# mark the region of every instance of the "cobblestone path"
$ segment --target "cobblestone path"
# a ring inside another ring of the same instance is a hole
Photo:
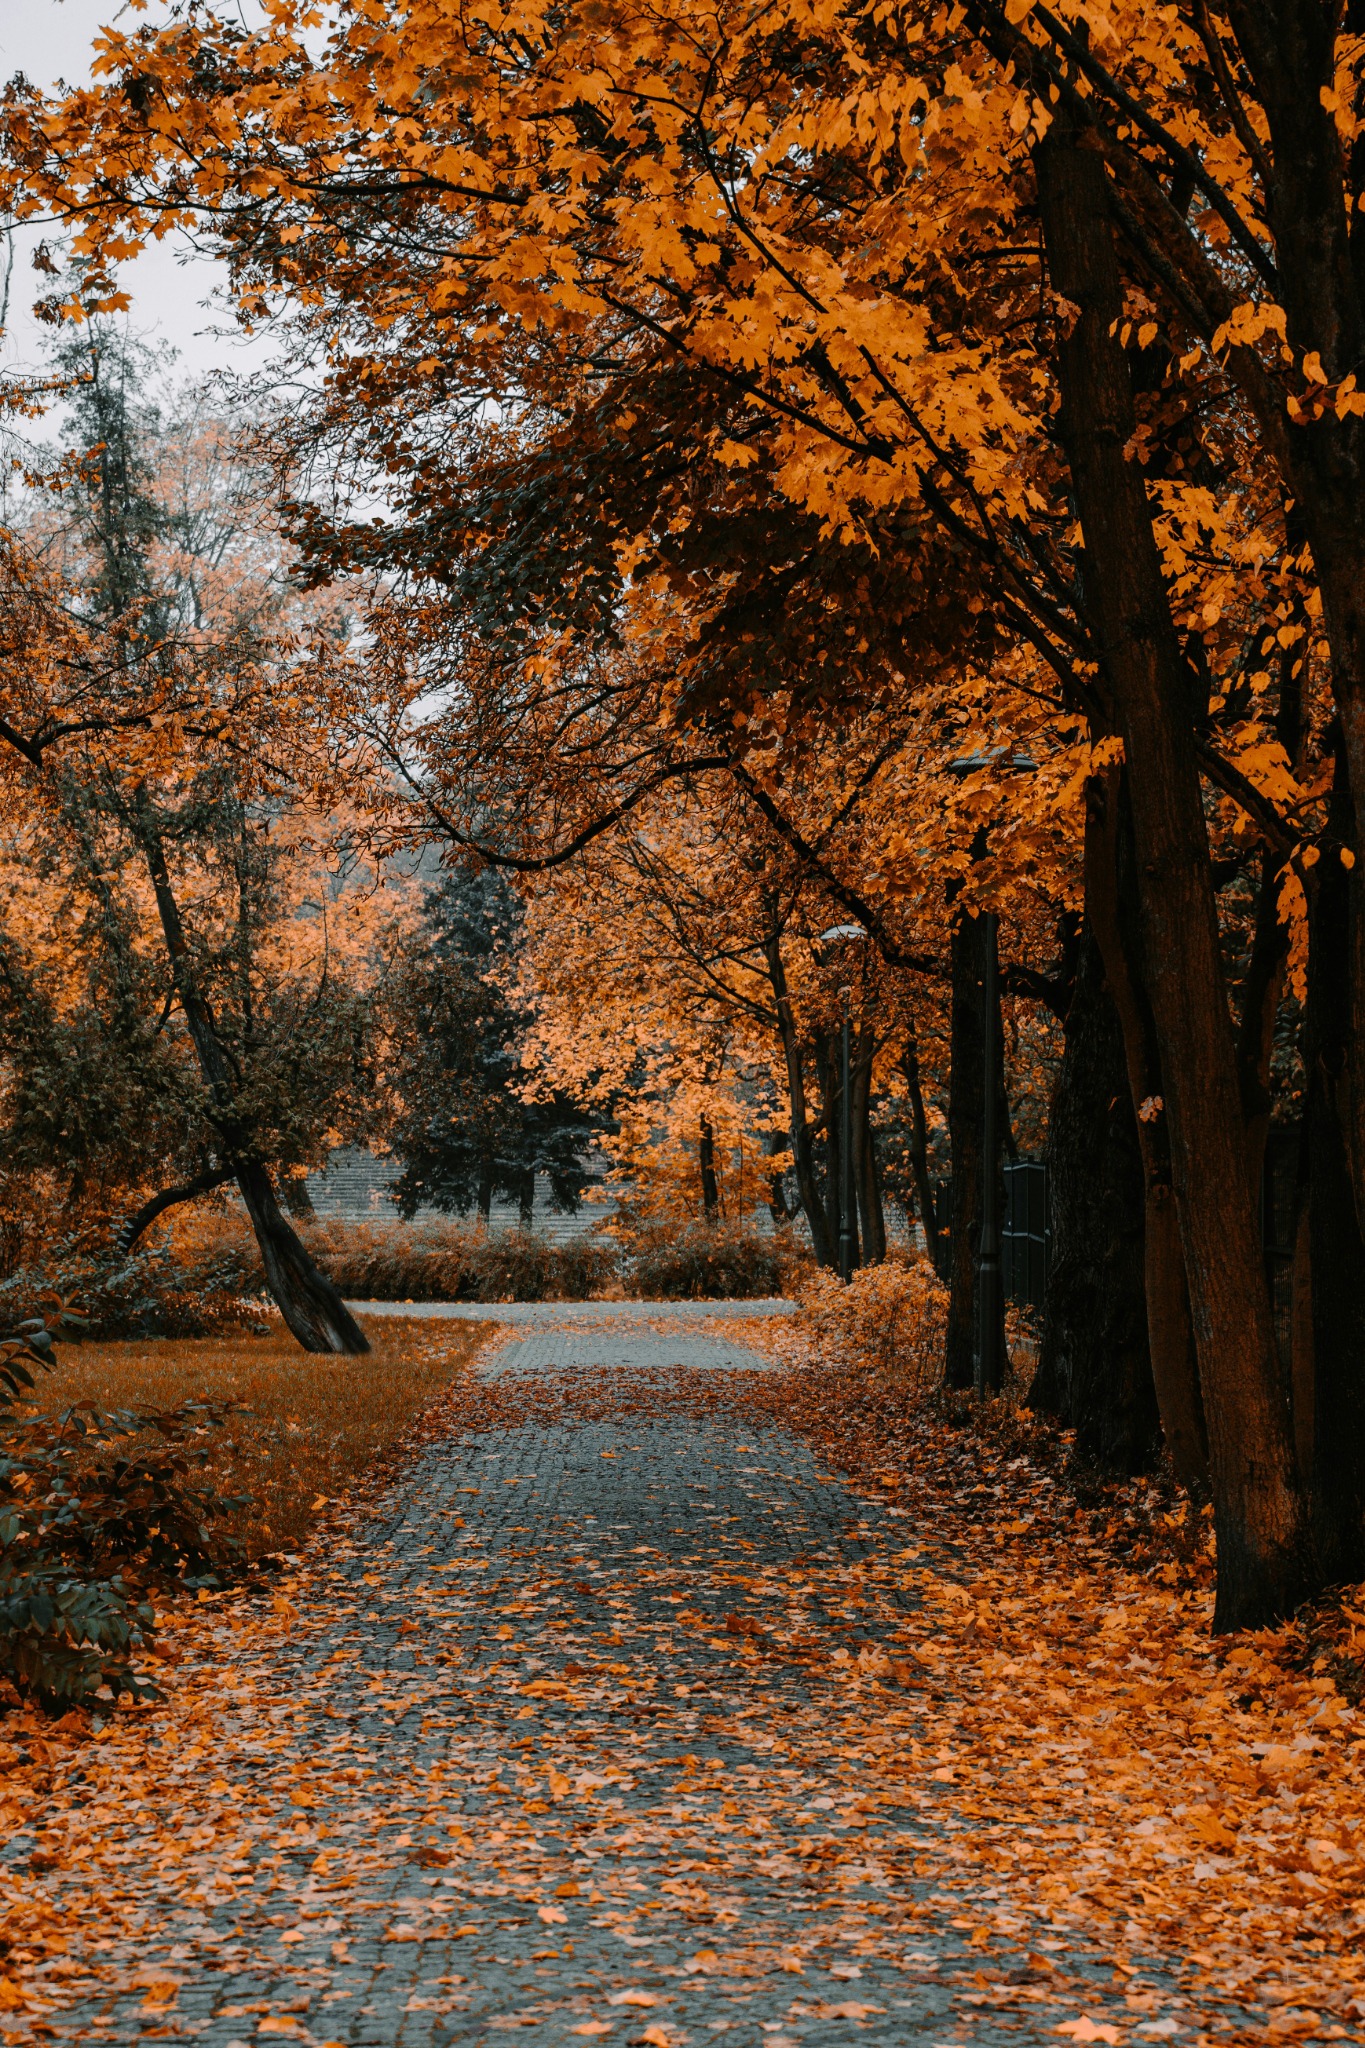
[[[916,1711],[913,1674],[894,1661],[903,1612],[888,1574],[871,1568],[914,1537],[895,1509],[861,1498],[793,1439],[706,1408],[703,1380],[763,1363],[714,1323],[685,1329],[512,1331],[484,1367],[510,1396],[529,1380],[592,1380],[600,1396],[614,1370],[656,1366],[656,1397],[616,1416],[511,1421],[429,1444],[377,1521],[301,1567],[268,1621],[225,1605],[185,1632],[186,1660],[119,1804],[76,1808],[48,1879],[56,1912],[94,1884],[111,1898],[106,1946],[53,1972],[42,2032],[65,2039],[196,2039],[220,2048],[275,2036],[361,2048],[498,2041],[763,2044],[1043,2042],[1094,2002],[1109,1971],[1061,1938],[1022,1958],[1008,1882],[970,1904],[915,1866],[963,1825],[951,1764]]]

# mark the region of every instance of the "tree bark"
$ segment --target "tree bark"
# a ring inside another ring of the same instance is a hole
[[[530,1230],[533,1224],[536,1186],[536,1178],[534,1166],[522,1170],[519,1179],[519,1229]]]
[[[927,1255],[940,1279],[946,1278],[945,1245],[938,1228],[929,1159],[927,1125],[916,1039],[909,1031],[900,1058],[901,1071],[906,1083],[911,1109],[910,1161]]]
[[[853,1048],[852,1076],[854,1151],[854,1171],[860,1220],[863,1257],[866,1262],[880,1262],[886,1257],[886,1229],[877,1161],[875,1133],[871,1120],[872,1075],[876,1051],[874,1034],[860,1027]]]
[[[1304,1140],[1308,1180],[1307,1236],[1311,1247],[1310,1274],[1311,1347],[1299,1340],[1299,1372],[1293,1376],[1299,1433],[1311,1440],[1313,1522],[1320,1560],[1327,1582],[1365,1578],[1365,1249],[1350,1152],[1351,1042],[1363,1026],[1353,999],[1357,985],[1352,969],[1361,904],[1355,877],[1342,866],[1337,849],[1352,842],[1350,775],[1344,746],[1338,746],[1326,848],[1315,872],[1303,1051],[1306,1080]]]
[[[1098,943],[1088,925],[1082,933],[1066,1027],[1065,1055],[1050,1109],[1048,1151],[1051,1248],[1041,1354],[1029,1402],[1075,1429],[1079,1456],[1106,1471],[1128,1474],[1150,1469],[1160,1443],[1160,1423],[1147,1336],[1145,1248],[1145,1178],[1120,1021],[1108,990]]]
[[[837,1267],[837,1252],[830,1233],[829,1220],[818,1188],[806,1102],[804,1062],[794,1020],[778,933],[772,932],[765,938],[764,949],[774,996],[788,1083],[793,1161],[799,1196],[809,1224],[814,1255],[819,1266],[831,1269]]]
[[[1082,528],[1092,622],[1124,747],[1133,820],[1146,982],[1161,1060],[1179,1221],[1208,1427],[1218,1549],[1217,1628],[1255,1626],[1289,1613],[1316,1582],[1307,1506],[1298,1479],[1262,1268],[1255,1195],[1249,1179],[1236,1062],[1220,955],[1206,832],[1189,716],[1189,677],[1169,607],[1141,468],[1130,455],[1137,424],[1127,359],[1116,332],[1124,308],[1102,159],[1077,143],[1063,116],[1036,151],[1041,212],[1053,286],[1077,311],[1058,342],[1062,432]]]
[[[179,998],[203,1077],[214,1101],[223,1150],[232,1159],[235,1177],[255,1233],[269,1289],[289,1329],[306,1351],[359,1355],[369,1352],[369,1342],[329,1278],[317,1267],[282,1214],[265,1164],[245,1151],[235,1117],[234,1080],[210,1007],[200,991],[169,873],[164,846],[144,796],[138,807],[137,823]]]
[[[156,1219],[168,1210],[224,1185],[237,1177],[232,1165],[206,1169],[186,1182],[161,1191],[146,1202],[118,1228],[114,1242],[117,1250],[127,1254]]]
[[[1104,964],[1106,984],[1121,1027],[1131,1106],[1138,1113],[1136,1127],[1144,1177],[1144,1278],[1148,1348],[1165,1445],[1177,1475],[1185,1486],[1200,1492],[1208,1483],[1208,1449],[1186,1272],[1176,1213],[1167,1119],[1140,1114],[1144,1106],[1162,1099],[1161,1068],[1151,1011],[1144,992],[1132,827],[1124,772],[1113,767],[1091,783],[1088,793],[1085,845],[1085,897],[1087,916]]]
[[[715,1221],[719,1208],[719,1192],[715,1164],[714,1131],[709,1119],[704,1116],[700,1119],[699,1140],[699,1160],[703,1214],[708,1223]]]
[[[844,1222],[846,1193],[843,1185],[842,1126],[843,1108],[841,1034],[837,1031],[819,1034],[816,1047],[816,1067],[822,1102],[826,1168],[826,1211],[838,1261],[838,1247]],[[855,1160],[853,1164],[853,1186],[851,1190],[850,1237],[850,1272],[862,1263],[856,1191],[857,1173]]]
[[[955,921],[951,938],[951,1032],[949,1110],[952,1186],[952,1211],[947,1260],[950,1293],[945,1362],[946,1384],[963,1390],[974,1385],[976,1281],[982,1219],[984,1071],[983,1014],[987,929],[985,918],[966,914]],[[998,1069],[992,1080],[998,1095],[1003,1094],[1003,1077]],[[996,1336],[1003,1359],[1005,1345],[1003,1318]],[[996,1047],[1003,1047],[998,1025],[994,1035]],[[998,1156],[991,1169],[1000,1174]]]

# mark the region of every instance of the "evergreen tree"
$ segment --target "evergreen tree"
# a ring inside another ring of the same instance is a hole
[[[537,1173],[549,1178],[552,1208],[575,1213],[593,1173],[586,1159],[596,1125],[591,1116],[563,1095],[526,1099],[527,1076],[520,1049],[528,1016],[507,994],[494,970],[515,955],[522,941],[520,900],[500,873],[449,873],[428,898],[423,935],[397,979],[393,1001],[394,1082],[401,1103],[391,1140],[404,1169],[393,1193],[405,1217],[424,1205],[455,1214],[477,1210],[486,1220],[494,1197],[517,1201],[523,1227],[532,1222]]]

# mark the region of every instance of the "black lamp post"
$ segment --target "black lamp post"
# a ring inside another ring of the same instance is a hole
[[[850,986],[840,989],[841,1006],[840,1223],[838,1241],[839,1276],[845,1285],[850,1281],[853,1268],[855,1235],[856,1193],[853,1183],[853,1133],[851,1091],[851,1067]],[[820,934],[818,943],[862,941],[868,936],[860,924],[850,923],[833,927]]]

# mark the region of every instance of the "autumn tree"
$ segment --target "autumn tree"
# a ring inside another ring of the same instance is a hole
[[[597,9],[467,27],[423,0],[380,24],[362,7],[336,9],[322,96],[312,46],[284,7],[257,36],[213,17],[109,40],[110,84],[52,111],[14,100],[8,145],[33,204],[61,206],[98,248],[210,217],[250,318],[283,293],[304,302],[303,330],[347,358],[341,379],[393,419],[393,463],[409,463],[405,421],[434,393],[467,413],[618,362],[687,364],[770,421],[777,487],[842,539],[903,507],[975,563],[980,608],[1037,668],[1016,673],[1089,748],[1085,909],[1119,1019],[1143,1158],[1150,1343],[1167,1442],[1187,1450],[1206,1427],[1220,1547],[1220,1622],[1255,1621],[1362,1563],[1360,1155],[1353,1124],[1362,980],[1352,939],[1365,830],[1354,805],[1361,665],[1355,201],[1358,46],[1351,23],[1271,0],[1189,20],[1174,11],[1022,7],[764,12],[709,21],[621,7],[607,36]],[[1293,1385],[1312,1413],[1312,1471],[1301,1473],[1260,1264],[1256,1169],[1280,979],[1288,970],[1304,993],[1313,1349]],[[1260,866],[1256,972],[1229,971],[1215,852]]]
[[[524,949],[522,904],[496,869],[475,873],[451,871],[433,891],[387,992],[384,1005],[389,1029],[388,1079],[398,1105],[389,1139],[404,1169],[393,1192],[401,1212],[410,1215],[423,1205],[487,1218],[495,1196],[516,1201],[524,1229],[533,1221],[537,1175],[548,1177],[552,1207],[575,1212],[593,1171],[588,1156],[597,1125],[581,1107],[553,1088],[535,1089],[523,1055],[534,1013],[517,996],[518,969]]]
[[[13,748],[11,861],[39,861],[59,906],[36,945],[16,933],[9,946],[14,1022],[45,1000],[66,1034],[129,1062],[119,1082],[130,1113],[149,1089],[159,1092],[159,1117],[122,1127],[134,1184],[173,1172],[125,1217],[125,1242],[176,1202],[234,1181],[252,1218],[271,1290],[295,1333],[308,1349],[367,1349],[363,1335],[281,1214],[270,1171],[318,1164],[330,1130],[364,1114],[367,1025],[361,998],[328,948],[345,923],[306,800],[306,700],[288,690],[288,634],[277,595],[240,523],[240,506],[177,503],[172,463],[156,468],[153,425],[132,391],[134,365],[115,337],[98,330],[67,348],[76,447],[53,481],[50,512],[35,512],[27,540],[63,593],[84,664],[102,660],[113,683],[81,728]],[[11,1101],[32,1103],[54,1076],[34,1070],[32,1028],[12,1042]],[[161,731],[165,704],[175,699],[194,720],[193,755]],[[52,944],[58,932],[85,957],[85,989]],[[61,1056],[62,1032],[46,1042],[48,1060]]]

